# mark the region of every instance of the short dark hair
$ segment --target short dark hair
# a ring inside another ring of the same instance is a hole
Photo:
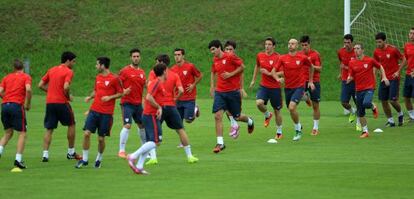
[[[412,27],[411,30],[414,30],[414,27]]]
[[[129,51],[130,52],[130,56],[134,53],[139,52],[137,53],[141,53],[140,49],[136,48],[134,48]]]
[[[166,54],[161,54],[157,56],[156,59],[158,62],[161,62],[168,66],[170,65],[170,59],[168,55]]]
[[[162,63],[160,63],[156,64],[153,68],[153,70],[156,76],[158,77],[162,75],[163,75],[163,74],[167,67],[166,64]]]
[[[310,43],[311,41],[309,36],[308,35],[304,35],[300,38],[300,42],[303,43]]]
[[[228,42],[227,40],[224,46],[224,47],[231,46],[235,49],[236,49],[237,45],[237,43],[233,40],[228,40]]]
[[[264,40],[267,41],[271,41],[274,46],[276,44],[276,40],[272,37],[268,37]]]
[[[209,43],[208,48],[211,49],[209,48],[214,47],[218,48],[223,49],[223,47],[220,41],[218,40],[213,40]]]
[[[99,64],[104,65],[105,68],[108,69],[110,65],[110,58],[106,57],[99,57],[98,56],[97,61],[99,61]]]
[[[176,48],[175,47],[174,52],[179,51],[181,51],[182,55],[185,55],[185,50],[182,48]]]
[[[384,32],[380,32],[376,34],[375,37],[376,40],[380,40],[378,39],[385,41],[386,39],[386,34]]]
[[[14,59],[13,64],[14,69],[18,70],[22,70],[23,69],[23,65],[22,61],[21,61],[18,59]]]
[[[354,39],[352,35],[352,34],[345,34],[343,38],[347,40],[351,40],[352,43]]]
[[[75,59],[76,57],[76,56],[73,52],[67,51],[66,51],[62,53],[61,58],[61,63],[65,63],[67,61],[71,61]]]
[[[358,45],[362,48],[360,49],[364,49],[364,45],[360,42],[358,42],[354,44],[354,46]]]

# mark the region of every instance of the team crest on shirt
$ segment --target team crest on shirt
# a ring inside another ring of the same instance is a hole
[[[390,58],[390,54],[386,54],[386,57],[389,59]]]
[[[300,65],[300,60],[297,60],[296,63],[298,65]]]
[[[125,118],[125,122],[129,122],[129,118]]]
[[[104,82],[105,86],[108,86],[110,82],[111,81],[106,81]]]
[[[365,69],[366,68],[368,67],[368,64],[365,64],[363,65]]]
[[[274,64],[273,63],[273,60],[269,60],[270,65]]]
[[[187,71],[186,70],[182,72],[184,73],[182,74],[187,75]]]
[[[222,63],[225,64],[226,64],[226,60],[222,60]]]
[[[140,78],[143,79],[144,78],[142,73],[141,75],[140,73]]]

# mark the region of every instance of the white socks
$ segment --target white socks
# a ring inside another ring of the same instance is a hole
[[[231,122],[231,126],[238,126],[238,124],[236,120],[235,120],[233,116],[229,116],[230,122]]]
[[[395,123],[393,117],[389,117],[391,118],[388,118],[388,122],[391,123]]]
[[[248,125],[252,125],[253,124],[253,120],[249,117],[248,118],[248,122],[247,120]]]
[[[294,124],[296,132],[297,131],[301,131],[301,124],[299,123],[295,124]]]
[[[282,134],[282,125],[280,126],[276,126],[277,130],[277,134]]]
[[[409,110],[408,113],[410,118],[413,119],[414,119],[414,110]]]
[[[96,159],[96,161],[102,161],[103,154],[98,152]]]
[[[185,152],[187,156],[187,157],[191,157],[192,156],[191,147],[192,146],[188,145],[183,147]]]
[[[120,140],[119,147],[119,151],[125,152],[125,149],[126,143],[128,139],[129,132],[130,130],[124,127],[123,127],[120,133]]]
[[[17,152],[15,159],[16,160],[19,162],[22,162],[22,154],[18,154]]]
[[[151,149],[149,152],[148,152],[150,156],[150,159],[157,159],[156,150],[156,148]],[[146,158],[148,154],[144,156],[146,157],[144,158]]]
[[[42,157],[48,158],[49,156],[48,155],[48,151],[46,150],[43,151],[43,156]]]
[[[224,144],[224,142],[223,137],[217,137],[217,144]]]
[[[73,155],[75,152],[75,148],[68,148],[68,154]]]
[[[4,146],[0,146],[0,154],[2,154],[4,149]]]
[[[363,127],[362,126],[363,132],[368,132],[368,126],[367,125]]]
[[[270,116],[270,112],[268,111],[267,110],[264,114],[265,118],[271,117]]]
[[[314,122],[313,130],[314,129],[318,130],[319,120],[313,120]]]
[[[82,160],[86,162],[88,161],[88,158],[89,150],[83,150],[83,153]]]
[[[148,152],[156,147],[155,143],[151,141],[150,141],[148,142],[147,142],[140,147],[140,148],[130,155],[130,156],[132,159],[136,159],[141,155]]]

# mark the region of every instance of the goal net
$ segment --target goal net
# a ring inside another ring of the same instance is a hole
[[[414,27],[414,0],[351,0],[351,32],[353,35],[355,41],[363,42],[367,52],[372,52],[375,47],[375,34],[379,32],[386,32],[388,44],[389,43],[396,46],[402,50],[404,45],[408,38],[408,34],[411,27]]]

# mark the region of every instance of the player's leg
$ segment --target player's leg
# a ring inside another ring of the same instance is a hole
[[[90,141],[91,134],[96,132],[97,129],[99,125],[99,115],[97,112],[90,110],[85,121],[85,124],[83,129],[84,131],[82,149],[83,147],[82,155],[82,159],[78,161],[78,162],[75,166],[75,168],[80,168],[83,166],[87,166],[88,164],[89,155]]]
[[[67,159],[75,159],[80,160],[81,158],[75,151],[75,149],[76,127],[74,115],[73,111],[70,105],[71,104],[65,103],[67,104],[59,104],[56,106],[58,111],[57,117],[63,126],[68,126],[67,132],[68,148]]]
[[[281,89],[279,88],[274,88],[276,89],[271,89],[271,91],[269,94],[270,98],[269,96],[270,103],[274,111],[275,116],[276,130],[277,128],[276,132],[275,139],[281,139],[283,134],[282,129],[282,119],[281,110],[283,106],[283,102],[282,98]]]
[[[236,121],[241,121],[247,123],[248,130],[247,128],[247,130],[249,134],[253,133],[254,129],[254,122],[252,118],[246,115],[241,113],[241,109],[242,101],[241,93],[238,91],[232,91],[234,92],[230,92],[226,93],[226,106],[228,107],[228,111],[232,114]],[[237,138],[239,133],[237,129],[237,133],[230,135],[234,138]]]
[[[55,104],[46,104],[46,111],[44,121],[44,126],[46,130],[46,131],[43,138],[43,151],[42,162],[48,162],[49,158],[49,149],[52,139],[52,134],[55,128],[56,129],[57,128],[58,120],[56,112],[56,108]]]
[[[14,117],[13,123],[13,127],[15,131],[19,132],[19,134],[16,148],[16,155],[14,163],[15,166],[21,169],[25,169],[26,167],[23,162],[22,157],[24,151],[26,138],[26,134],[27,128],[26,130],[27,123],[26,118],[26,114],[24,109],[22,105],[14,104],[15,110],[13,114],[13,119]]]
[[[304,93],[304,88],[295,88],[297,89],[293,89],[293,92],[290,98],[289,104],[288,107],[292,121],[294,122],[295,130],[295,136],[293,137],[293,141],[297,141],[301,139],[302,135],[302,127],[300,123],[299,117],[299,113],[297,111],[297,107]]]
[[[192,100],[188,101],[184,101],[183,108],[183,112],[181,117],[181,112],[180,114],[181,118],[185,120],[186,123],[191,123],[195,120],[196,116],[195,115],[195,111],[194,111],[196,108],[195,100]]]
[[[98,130],[98,153],[95,162],[95,168],[100,168],[101,166],[103,155],[105,148],[105,138],[106,136],[110,136],[111,131],[113,122],[113,116],[110,114],[100,114]]]
[[[414,78],[410,77],[412,76],[407,75],[405,79],[404,86],[404,92],[403,97],[404,95],[404,100],[405,106],[409,115],[409,117],[410,121],[414,121],[414,112],[412,103],[411,99],[414,98]]]
[[[347,110],[350,114],[349,117],[349,121],[351,124],[354,120],[355,122],[355,109],[353,109],[350,103],[351,96],[355,102],[355,96],[354,98],[355,92],[355,85],[353,81],[348,84],[347,85],[345,81],[342,81],[341,92],[341,101],[343,108]]]
[[[216,135],[217,143],[214,149],[213,150],[214,153],[218,153],[221,151],[225,149],[223,134],[223,125],[222,121],[224,110],[227,110],[225,100],[222,93],[216,91],[214,95],[214,99],[213,103],[212,112],[214,114],[215,126]]]
[[[320,111],[320,107],[319,109],[321,90],[320,84],[319,82],[315,82],[314,85],[315,85],[315,89],[314,90],[310,90],[310,100],[312,101],[313,115],[313,128],[311,134],[312,135],[318,135],[319,133],[319,129]]]
[[[13,118],[12,114],[11,105],[10,103],[4,103],[6,104],[2,104],[1,115],[1,119],[3,126],[5,130],[5,134],[3,136],[0,141],[0,158],[2,154],[6,145],[7,145],[10,139],[12,138],[13,134]]]
[[[138,136],[140,137],[141,143],[142,144],[144,144],[146,141],[146,135],[145,128],[142,121],[142,115],[143,111],[142,104],[139,104],[133,115],[133,118],[136,123],[138,127]]]
[[[264,126],[266,127],[268,126],[273,115],[272,113],[267,110],[267,103],[270,97],[267,93],[271,91],[268,91],[265,87],[261,86],[260,86],[257,92],[256,97],[256,105],[259,111],[263,113],[265,118],[264,122]]]
[[[366,97],[367,91],[359,91],[361,92],[356,92],[357,114],[357,115],[360,121],[362,128],[362,132],[360,136],[360,138],[364,138],[369,136],[368,128],[367,125],[367,121],[365,117],[366,113],[365,111],[366,107],[370,108],[369,102],[368,101],[368,97],[366,100]]]
[[[398,125],[401,126],[403,125],[404,115],[399,102],[399,80],[392,80],[390,81],[389,92],[389,97],[390,101],[389,101],[393,108],[397,111],[398,117]]]
[[[131,128],[132,120],[133,106],[125,103],[126,104],[121,104],[122,115],[123,121],[123,127],[120,132],[120,137],[119,146],[118,157],[125,158],[126,158],[125,147],[126,149],[126,143],[128,139],[129,133]]]
[[[5,133],[1,139],[0,142],[0,158],[2,154],[3,154],[4,150],[4,149],[13,135],[13,129],[11,128],[7,128],[9,129],[5,129]]]

